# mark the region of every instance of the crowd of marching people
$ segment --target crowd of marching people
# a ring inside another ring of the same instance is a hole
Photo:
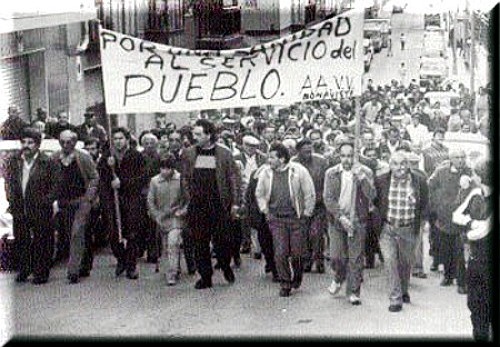
[[[139,277],[137,262],[141,257],[165,270],[166,284],[175,286],[183,272],[199,276],[193,287],[199,290],[212,287],[213,270],[220,270],[229,284],[237,281],[233,269],[242,266],[241,253],[263,261],[266,271],[279,288],[279,296],[288,297],[301,286],[303,274],[310,272],[326,273],[329,265],[334,273],[328,292],[337,296],[344,286],[347,299],[352,305],[360,305],[364,270],[383,263],[388,275],[389,289],[389,312],[399,312],[410,299],[409,284],[411,277],[426,279],[423,263],[423,232],[429,232],[431,272],[443,267],[442,287],[456,284],[458,294],[467,294],[476,339],[488,339],[491,313],[491,258],[488,252],[491,190],[490,161],[486,155],[470,161],[464,150],[448,149],[443,141],[451,133],[477,133],[489,140],[488,88],[484,87],[474,99],[463,85],[458,86],[459,101],[448,114],[439,103],[430,104],[423,89],[413,80],[406,87],[394,80],[388,85],[376,87],[370,79],[363,95],[356,99],[310,101],[283,107],[256,107],[227,114],[202,112],[188,124],[178,128],[173,123],[135,135],[123,127],[115,127],[108,133],[96,120],[95,114],[86,112],[84,124],[70,125],[67,112],[61,110],[53,120],[41,109],[33,124],[25,124],[15,106],[9,107],[9,117],[1,128],[1,138],[20,140],[22,150],[7,160],[3,169],[10,212],[13,216],[18,282],[47,283],[53,265],[67,263],[68,283],[76,283],[91,274],[94,250],[109,245],[116,259],[115,275],[135,280]],[[38,149],[45,138],[58,139],[62,149],[48,156]],[[84,142],[84,150],[75,148],[78,140]],[[465,248],[471,249],[466,264]],[[357,126],[356,110],[361,116]],[[359,125],[359,137],[354,136]]]

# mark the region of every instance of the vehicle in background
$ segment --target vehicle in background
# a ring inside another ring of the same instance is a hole
[[[365,72],[369,72],[371,64],[373,57],[374,51],[371,39],[367,38],[363,38],[364,56],[364,70]]]
[[[440,13],[426,13],[428,14],[424,14],[424,29],[427,29],[427,27],[432,26],[442,27],[441,26],[441,17]]]
[[[424,98],[429,104],[431,108],[438,102],[439,102],[440,109],[445,115],[449,116],[453,112],[458,111],[460,103],[460,96],[457,92],[449,91],[431,91],[433,92],[428,92],[424,94]]]
[[[430,36],[423,39],[423,46],[422,50],[421,57],[426,57],[433,58],[437,57],[446,58],[447,56],[447,49],[446,45],[445,38],[440,36]]]
[[[404,5],[401,1],[400,3],[394,3],[392,9],[392,13],[394,14],[398,14],[403,13],[406,8],[408,4],[409,3],[404,3]]]
[[[438,89],[440,84],[449,76],[449,69],[447,59],[440,57],[422,57],[420,60],[419,70],[420,86],[423,87],[429,87],[434,90]]]
[[[364,30],[377,30],[380,32],[381,40],[381,48],[387,48],[390,36],[392,33],[391,18],[379,18],[375,19],[365,19],[364,24]]]
[[[371,39],[374,50],[375,53],[379,53],[381,51],[382,47],[382,35],[380,29],[380,24],[377,22],[370,22],[373,20],[365,20],[364,26],[364,30],[363,35],[364,39]]]

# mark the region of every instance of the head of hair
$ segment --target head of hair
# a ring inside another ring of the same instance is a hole
[[[93,144],[97,144],[96,145],[98,149],[100,145],[100,142],[98,138],[94,137],[89,137],[84,140],[84,146],[86,147]]]
[[[171,153],[170,153],[164,157],[160,160],[160,168],[174,168],[176,163],[176,157]]]
[[[30,138],[34,140],[34,142],[38,145],[40,145],[42,140],[42,135],[38,129],[31,127],[26,127],[22,129],[20,139],[26,138]]]
[[[199,126],[202,127],[204,133],[210,136],[210,139],[213,143],[216,139],[217,133],[217,130],[213,122],[207,119],[198,119],[195,124],[195,126]]]
[[[117,133],[123,133],[125,137],[127,140],[131,140],[131,136],[130,132],[127,128],[123,127],[116,127],[111,130],[112,135],[113,135]]]
[[[299,151],[303,146],[308,145],[312,145],[312,140],[310,138],[304,137],[306,138],[302,138],[296,145],[296,150]]]
[[[269,151],[271,152],[275,151],[277,155],[278,158],[283,159],[284,159],[285,163],[289,162],[291,157],[290,154],[289,150],[283,143],[279,142],[274,142],[271,146]]]
[[[480,177],[481,181],[481,183],[487,186],[491,186],[492,184],[492,174],[491,170],[492,164],[490,159],[486,157],[480,157],[476,162],[474,166],[474,172]]]

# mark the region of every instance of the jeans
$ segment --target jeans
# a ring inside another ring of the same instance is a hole
[[[162,230],[161,233],[162,235],[164,248],[166,252],[167,264],[166,276],[170,281],[171,279],[175,280],[180,269],[180,255],[181,233],[182,229],[178,228],[167,231]]]

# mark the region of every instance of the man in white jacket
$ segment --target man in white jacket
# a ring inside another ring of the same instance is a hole
[[[269,160],[270,167],[263,169],[259,176],[256,191],[256,198],[260,211],[265,214],[272,235],[275,254],[275,261],[281,287],[279,294],[283,297],[289,297],[292,288],[297,290],[302,283],[303,265],[302,259],[305,249],[305,233],[314,209],[316,200],[314,183],[307,169],[299,163],[290,162],[290,154],[287,148],[281,143],[275,143],[270,147]],[[290,257],[293,270],[293,279],[289,263]]]

